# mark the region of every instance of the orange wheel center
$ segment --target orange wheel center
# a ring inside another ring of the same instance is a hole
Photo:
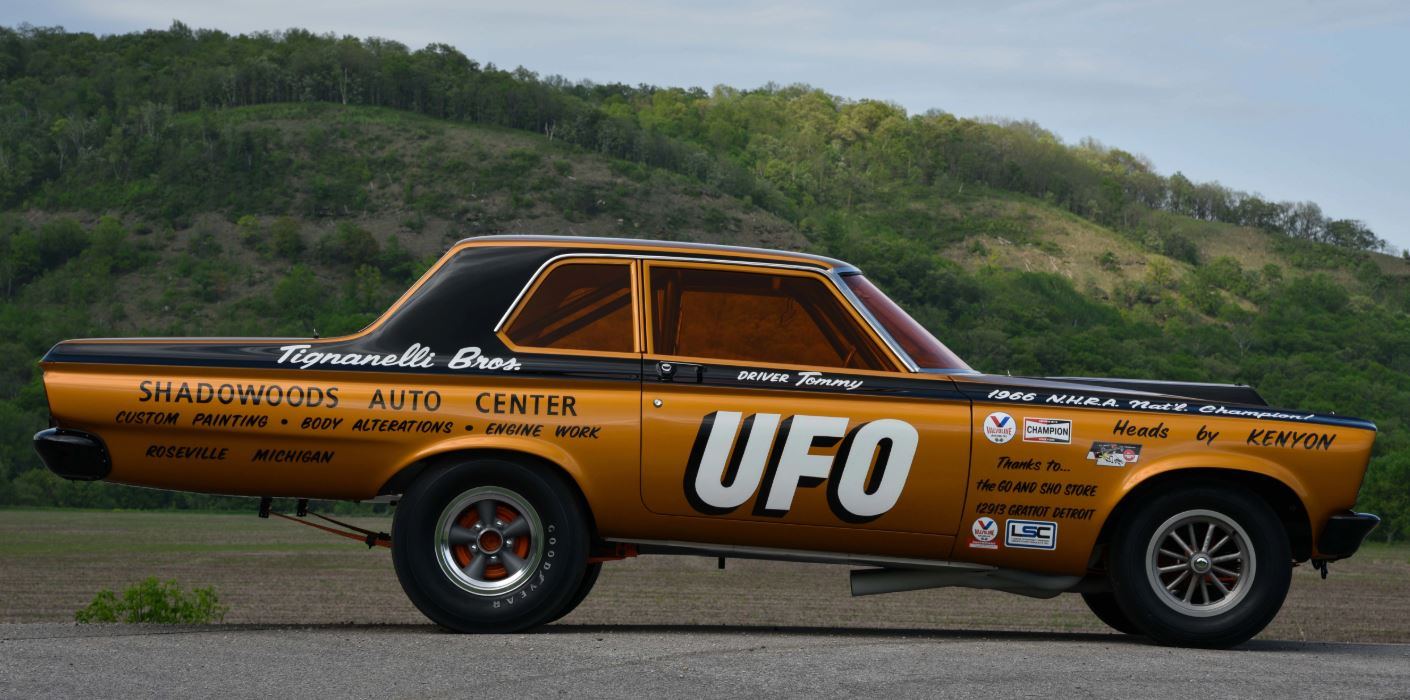
[[[499,532],[491,530],[487,530],[480,534],[478,540],[478,544],[481,551],[487,554],[493,554],[499,551],[503,545],[503,538]]]

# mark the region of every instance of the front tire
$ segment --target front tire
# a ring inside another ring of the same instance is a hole
[[[1214,484],[1164,492],[1140,503],[1123,517],[1113,541],[1110,574],[1115,598],[1122,612],[1135,627],[1161,645],[1228,648],[1250,639],[1264,629],[1280,610],[1291,581],[1292,557],[1287,532],[1271,507],[1257,496],[1233,485]]]
[[[566,481],[555,474],[503,459],[478,459],[428,468],[407,490],[393,514],[392,557],[398,579],[413,604],[432,621],[456,632],[503,633],[520,631],[552,621],[580,588],[587,564],[589,528],[577,498]]]
[[[1141,631],[1126,617],[1125,613],[1121,610],[1114,594],[1107,592],[1100,592],[1096,593],[1082,593],[1081,597],[1089,609],[1103,622],[1116,631],[1128,635],[1140,635]]]

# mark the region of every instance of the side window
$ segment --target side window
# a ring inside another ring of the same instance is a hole
[[[652,265],[650,269],[653,350],[658,354],[725,360],[741,360],[767,363],[861,369],[888,369],[888,361],[831,289],[817,277],[765,271],[745,271]]]
[[[632,266],[628,263],[566,263],[553,268],[541,279],[506,327],[505,334],[514,344],[525,347],[592,351],[635,352],[635,335],[632,296]]]

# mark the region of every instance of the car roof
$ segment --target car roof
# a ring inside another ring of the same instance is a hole
[[[454,247],[508,245],[529,245],[540,244],[544,247],[604,248],[624,250],[649,255],[685,254],[694,256],[714,254],[734,258],[799,264],[840,272],[856,272],[855,266],[837,259],[813,254],[782,250],[680,241],[670,241],[624,238],[557,235],[491,235],[463,239]]]

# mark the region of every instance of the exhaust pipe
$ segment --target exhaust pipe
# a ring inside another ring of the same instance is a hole
[[[1037,598],[1050,598],[1077,588],[1083,577],[1045,574],[1001,569],[979,571],[956,569],[919,570],[882,568],[855,570],[850,573],[851,595],[857,596],[945,587],[959,587],[996,590]]]

